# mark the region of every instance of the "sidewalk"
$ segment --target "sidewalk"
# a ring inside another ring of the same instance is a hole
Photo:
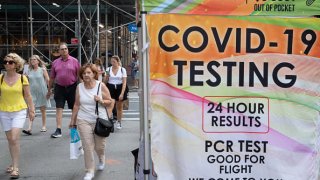
[[[41,118],[37,117],[34,124],[32,136],[21,135],[21,146],[20,171],[20,179],[37,180],[78,180],[83,179],[84,173],[84,163],[83,156],[76,160],[69,160],[69,143],[70,139],[69,135],[69,131],[67,127],[69,120],[67,117],[63,119],[62,138],[52,139],[50,135],[55,129],[55,117],[48,117],[47,122],[48,131],[44,133],[40,132]],[[139,146],[139,121],[124,121],[122,130],[117,130],[107,139],[106,160],[106,167],[104,171],[98,172],[96,171],[94,180],[126,180],[134,179],[134,158],[131,151]],[[9,176],[5,172],[6,167],[10,164],[10,154],[8,149],[6,137],[4,132],[0,129],[0,179],[9,179]]]

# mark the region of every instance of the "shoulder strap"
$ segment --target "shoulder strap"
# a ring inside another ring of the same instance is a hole
[[[2,85],[4,79],[4,75],[2,73],[1,77],[1,81],[0,79]],[[25,76],[21,74],[21,83],[23,86],[23,76]]]
[[[96,101],[96,107],[95,112],[97,115],[98,116],[99,116],[98,105],[98,101]],[[97,92],[97,96],[98,96],[100,87],[100,83],[99,83]]]
[[[24,95],[23,81],[23,76],[25,75],[21,74],[21,79],[22,91],[22,95]]]
[[[1,86],[3,81],[4,75],[5,74],[1,74],[1,78],[0,82],[1,80],[0,89],[0,97],[1,95]]]
[[[21,78],[20,78],[22,86],[22,94],[24,94],[23,83],[23,76],[25,76],[21,74]],[[1,75],[1,81],[0,79],[1,83],[0,81],[1,85],[2,85],[4,78],[4,74]]]
[[[4,74],[2,74],[1,77],[1,85],[3,82],[4,78]]]

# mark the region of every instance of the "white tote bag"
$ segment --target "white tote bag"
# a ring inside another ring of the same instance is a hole
[[[79,134],[76,128],[71,128],[70,131],[70,140],[71,138],[70,145],[70,159],[77,159],[84,153],[83,150],[82,144],[80,138]]]

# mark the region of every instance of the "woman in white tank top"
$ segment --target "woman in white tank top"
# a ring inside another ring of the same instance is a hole
[[[94,176],[95,166],[93,153],[96,152],[99,159],[98,170],[103,170],[105,165],[105,156],[106,138],[98,136],[94,133],[94,129],[96,121],[97,116],[95,112],[96,102],[98,102],[99,117],[103,118],[107,118],[106,106],[108,109],[110,115],[114,102],[111,98],[108,88],[104,84],[97,80],[98,76],[98,72],[96,67],[93,63],[82,66],[79,72],[79,77],[84,81],[77,86],[75,103],[73,109],[72,115],[69,127],[74,127],[77,125],[82,143],[84,151],[84,158],[86,171],[85,180],[91,180]],[[99,92],[97,96],[97,94],[99,87]]]

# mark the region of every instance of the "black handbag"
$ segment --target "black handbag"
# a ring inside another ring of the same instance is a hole
[[[107,115],[107,119],[100,118],[99,115],[98,106],[98,102],[96,102],[96,111],[95,109],[97,116],[96,123],[94,131],[95,134],[102,137],[107,137],[111,134],[110,133],[114,131],[114,128],[113,121],[109,118],[108,113],[106,110]],[[100,85],[100,84],[99,82],[97,94],[98,96]]]

